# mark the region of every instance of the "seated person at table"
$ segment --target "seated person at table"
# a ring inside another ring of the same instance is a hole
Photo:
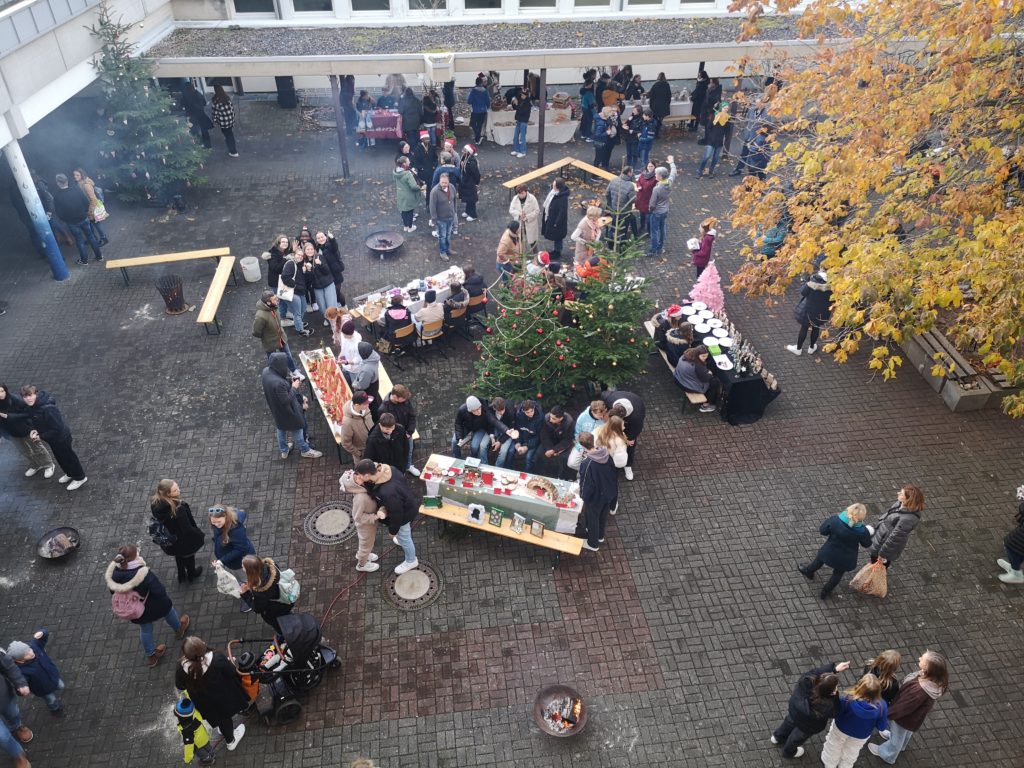
[[[672,304],[663,311],[656,314],[650,319],[655,328],[653,339],[656,347],[663,351],[667,351],[665,338],[668,331],[671,327],[671,320],[674,318],[682,318],[684,314],[683,308],[680,305]]]
[[[394,341],[394,335],[395,331],[412,324],[412,315],[404,305],[401,296],[393,296],[390,302],[390,306],[384,314],[385,335],[388,340]]]
[[[474,298],[483,294],[485,290],[486,286],[483,276],[477,273],[473,266],[465,266],[463,270],[464,276],[463,287],[470,298]]]
[[[396,108],[397,100],[392,90],[385,89],[377,101],[377,108],[383,110],[391,110]]]
[[[414,322],[418,330],[422,331],[424,325],[444,320],[444,307],[440,304],[436,303],[436,291],[432,289],[425,292],[423,306],[417,311],[413,317]]]
[[[487,462],[487,454],[490,447],[491,420],[486,410],[486,402],[471,394],[459,408],[455,418],[454,429],[451,447],[453,457],[458,458],[463,458],[463,449],[468,448],[471,455],[483,462]]]
[[[450,294],[444,303],[445,316],[449,316],[453,310],[457,310],[468,306],[469,300],[469,296],[460,283],[453,281],[450,285]]]
[[[534,260],[527,264],[526,270],[528,275],[532,277],[537,277],[542,275],[552,262],[550,255],[547,251],[542,251],[537,254]]]
[[[677,383],[685,390],[691,392],[705,394],[708,402],[700,406],[700,412],[714,412],[721,392],[721,383],[714,375],[708,367],[709,353],[707,347],[700,345],[686,351],[679,360],[674,372],[674,377]]]
[[[380,415],[380,420],[369,432],[366,441],[363,458],[372,460],[378,463],[387,464],[402,472],[406,471],[408,460],[408,437],[403,427],[398,424],[392,413],[386,412]]]
[[[687,322],[681,322],[681,318],[673,318],[673,326],[666,335],[666,355],[671,365],[675,367],[685,351],[695,345],[693,337],[693,326]]]
[[[505,444],[511,442],[519,435],[515,429],[515,408],[508,406],[504,398],[499,396],[491,399],[487,412],[491,422],[490,451],[500,454]]]
[[[519,434],[502,446],[495,464],[499,467],[509,467],[512,463],[515,456],[525,456],[525,463],[524,470],[528,473],[532,472],[536,455],[540,447],[540,436],[544,418],[540,406],[533,400],[524,400],[516,411],[515,418],[515,431]]]

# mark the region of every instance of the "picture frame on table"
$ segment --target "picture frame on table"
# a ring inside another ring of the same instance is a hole
[[[513,515],[511,526],[511,531],[518,534],[522,534],[527,518],[517,513]]]
[[[530,531],[531,535],[539,538],[543,538],[545,526],[542,522],[536,520],[532,520],[530,527]]]
[[[468,507],[468,521],[473,524],[478,525],[483,525],[485,521],[484,518],[486,511],[485,506],[478,504],[470,504]]]
[[[488,520],[489,524],[496,527],[501,527],[504,515],[502,510],[498,508],[492,508],[489,513]]]

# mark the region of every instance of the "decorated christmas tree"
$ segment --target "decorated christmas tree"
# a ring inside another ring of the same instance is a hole
[[[153,76],[151,62],[132,56],[136,45],[127,41],[127,32],[135,25],[113,20],[109,5],[105,2],[100,5],[99,21],[90,31],[103,43],[95,63],[105,99],[106,129],[100,152],[105,161],[105,187],[114,189],[119,198],[126,201],[162,201],[201,181],[199,174],[209,151],[193,140],[186,117],[176,109],[171,96],[159,86]]]
[[[688,295],[692,300],[704,302],[712,312],[719,314],[724,311],[724,297],[722,289],[720,275],[713,260],[711,261],[704,270]]]

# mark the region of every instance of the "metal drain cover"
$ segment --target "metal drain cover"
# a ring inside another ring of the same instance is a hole
[[[339,544],[352,537],[356,531],[351,512],[351,505],[349,501],[328,501],[318,506],[305,518],[303,529],[306,536],[312,541],[318,544],[330,546]]]
[[[391,569],[382,582],[382,587],[386,600],[401,610],[411,611],[422,609],[436,602],[442,592],[443,582],[440,572],[420,558],[417,568],[400,575],[396,574]]]

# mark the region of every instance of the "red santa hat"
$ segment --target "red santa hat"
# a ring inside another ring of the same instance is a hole
[[[468,153],[472,155],[477,155],[477,149],[474,144],[468,143],[463,147],[463,151]]]
[[[537,256],[537,261],[540,265],[545,266],[550,265],[551,261],[549,252],[544,251],[540,251]]]
[[[666,315],[668,318],[681,317],[684,313],[683,308],[679,305],[673,304],[668,307],[666,311]]]
[[[425,139],[423,138],[429,139],[430,135],[430,132],[426,130],[421,130],[419,133],[419,138],[421,139]]]

